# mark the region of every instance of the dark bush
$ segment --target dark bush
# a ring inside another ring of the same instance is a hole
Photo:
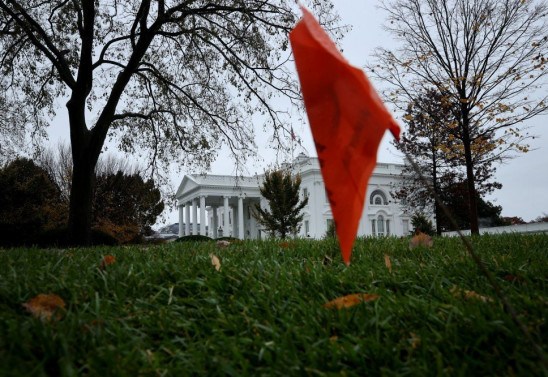
[[[56,228],[58,229],[53,229],[45,231],[38,235],[35,240],[35,245],[39,247],[67,247],[67,228]]]
[[[188,235],[190,236],[185,236],[177,238],[175,241],[176,242],[198,242],[213,241],[213,239],[207,236],[201,235]]]
[[[32,160],[21,158],[11,162],[0,170],[0,245],[7,246],[31,246],[38,235],[46,229],[56,228],[64,222],[65,204],[61,199],[59,190],[45,170],[35,164]]]
[[[101,245],[104,246],[115,246],[119,244],[118,240],[114,237],[108,233],[96,229],[92,229],[91,234],[91,241],[92,245],[97,246]]]
[[[39,247],[45,248],[54,247],[68,247],[68,231],[66,227],[62,228],[59,228],[46,231],[40,234],[35,240],[34,244]],[[94,246],[115,246],[120,243],[114,237],[107,233],[97,229],[93,229],[91,233],[91,244]]]

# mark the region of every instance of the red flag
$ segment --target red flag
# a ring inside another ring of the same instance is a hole
[[[302,92],[329,200],[344,261],[348,266],[364,203],[364,198],[369,178],[376,164],[377,149],[385,132],[388,128],[395,138],[399,139],[400,128],[394,120],[362,70],[350,65],[310,12],[302,7],[303,17],[290,33],[290,40],[301,85]]]

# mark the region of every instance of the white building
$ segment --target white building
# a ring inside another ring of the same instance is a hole
[[[223,236],[230,236],[242,239],[251,239],[264,238],[266,235],[252,215],[253,208],[259,202],[263,208],[268,206],[266,200],[261,197],[259,189],[264,176],[244,177],[213,175],[186,175],[181,182],[176,195],[179,212],[179,236],[194,234],[201,234],[216,238]],[[383,236],[392,235],[399,236],[408,235],[411,228],[409,216],[391,196],[390,192],[395,183],[401,179],[400,175],[403,165],[378,163],[369,181],[363,213],[358,229],[358,236]],[[303,209],[304,216],[302,225],[298,236],[320,239],[324,236],[333,217],[326,194],[318,159],[300,154],[288,168],[301,175],[301,195],[309,197],[308,205]],[[210,233],[206,235],[206,223],[209,224]],[[199,222],[198,219],[207,219]],[[192,229],[197,230],[192,234]]]

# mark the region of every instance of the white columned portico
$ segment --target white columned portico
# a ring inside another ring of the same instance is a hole
[[[197,206],[197,201],[198,200],[194,199],[192,201],[192,212],[193,220],[192,235],[194,235],[198,234],[197,219],[198,215]]]
[[[212,217],[212,224],[211,226],[213,238],[218,238],[218,218],[217,207],[212,207],[212,212],[213,210]]]
[[[180,205],[178,206],[179,212],[179,219],[178,236],[180,237],[184,236],[184,205]]]
[[[244,225],[243,204],[243,199],[240,195],[240,197],[238,197],[238,238],[242,240],[244,239]]]
[[[185,234],[186,236],[190,235],[190,203],[187,202],[185,206]]]
[[[224,209],[223,214],[224,220],[223,233],[223,237],[225,237],[229,236],[229,207],[228,203],[229,201],[229,197],[224,195],[223,199]]]
[[[206,228],[205,209],[205,196],[200,196],[200,235],[205,235],[206,233]]]

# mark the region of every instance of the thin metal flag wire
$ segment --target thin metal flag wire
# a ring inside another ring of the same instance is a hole
[[[411,165],[414,171],[418,176],[420,180],[434,198],[448,219],[450,224],[457,233],[468,252],[481,271],[485,276],[495,291],[497,296],[503,304],[503,305],[523,334],[532,345],[540,360],[545,374],[548,367],[548,364],[543,350],[536,342],[527,328],[518,317],[515,309],[511,304],[503,293],[499,285],[496,281],[493,275],[486,267],[470,242],[461,231],[449,209],[440,198],[424,175],[422,174],[418,165],[408,153],[404,151],[405,156]],[[402,142],[396,140],[397,145]]]

